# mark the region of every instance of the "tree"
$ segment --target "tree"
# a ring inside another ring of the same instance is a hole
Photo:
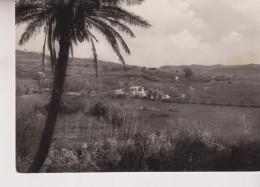
[[[189,78],[193,76],[193,73],[191,69],[187,67],[183,69],[184,75],[186,78]]]
[[[97,59],[96,50],[94,45],[94,41],[98,42],[97,38],[92,33],[93,28],[104,35],[106,39],[121,62],[125,65],[125,62],[121,54],[119,43],[127,54],[130,54],[130,50],[118,31],[124,32],[132,37],[135,37],[134,33],[130,29],[127,24],[146,28],[151,26],[149,23],[140,17],[122,8],[122,2],[130,5],[143,3],[143,0],[36,0],[21,0],[16,3],[16,24],[27,23],[27,27],[21,37],[19,44],[24,44],[33,36],[37,34],[46,24],[48,28],[48,41],[50,52],[55,50],[50,49],[53,45],[54,41],[58,41],[59,45],[59,50],[57,62],[55,66],[54,82],[44,130],[42,136],[41,142],[35,157],[31,165],[28,170],[28,172],[39,172],[48,154],[53,135],[53,133],[57,118],[66,74],[67,65],[69,57],[69,51],[73,49],[73,44],[77,45],[78,42],[88,41],[92,46],[94,56],[93,60],[96,68]]]

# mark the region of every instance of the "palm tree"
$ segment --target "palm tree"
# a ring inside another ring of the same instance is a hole
[[[52,49],[54,41],[58,41],[59,45],[59,50],[57,62],[55,66],[54,83],[45,126],[42,136],[41,142],[35,157],[31,165],[28,170],[28,172],[39,172],[48,154],[53,135],[54,129],[58,114],[65,78],[70,48],[72,52],[72,45],[79,42],[88,41],[91,43],[94,57],[93,60],[97,71],[97,56],[95,48],[94,41],[98,42],[97,38],[92,33],[93,28],[104,35],[106,39],[121,62],[125,65],[125,62],[121,54],[119,43],[126,53],[130,55],[130,50],[118,31],[124,32],[132,37],[135,37],[134,33],[130,29],[127,24],[146,28],[151,26],[149,23],[140,17],[122,8],[122,3],[127,3],[128,5],[139,4],[143,2],[143,0],[40,0],[36,1],[32,0],[21,0],[16,3],[16,24],[27,23],[27,26],[19,42],[22,45],[38,32],[42,27],[47,26],[48,43],[51,54],[54,50]],[[50,58],[56,58],[54,56]]]

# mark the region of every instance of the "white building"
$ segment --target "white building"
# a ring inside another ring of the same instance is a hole
[[[113,93],[116,95],[125,95],[126,94],[126,90],[124,89],[116,89],[118,90],[114,90]]]
[[[180,77],[178,76],[174,76],[174,79],[177,81],[179,81]]]
[[[167,94],[163,94],[161,97],[161,99],[165,100],[169,100],[170,98],[171,97]]]
[[[39,77],[41,78],[45,78],[46,76],[47,75],[43,72],[38,72]]]
[[[178,98],[182,99],[186,97],[186,94],[180,94],[180,97]]]
[[[147,97],[147,93],[144,89],[144,87],[140,86],[133,86],[129,88],[129,91],[130,97],[136,97],[134,96],[143,97]]]

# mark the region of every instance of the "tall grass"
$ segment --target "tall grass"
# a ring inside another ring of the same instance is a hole
[[[122,139],[129,138],[133,138],[139,132],[145,132],[145,126],[139,125],[139,118],[138,111],[134,107],[130,106],[121,106],[113,103],[108,105],[107,109],[108,111],[106,117],[100,116],[90,116],[90,113],[84,113],[80,111],[75,112],[68,115],[67,113],[61,113],[58,118],[55,137],[54,136],[55,140],[60,142],[65,141],[65,142],[74,143],[79,141],[94,142],[99,139],[117,138]]]
[[[29,103],[22,101],[17,101],[16,120],[16,157],[17,171],[22,172],[26,171],[28,166],[32,160],[33,157],[37,150],[41,137],[41,132],[42,134],[45,119],[45,115],[42,114],[39,109],[40,107],[38,102],[33,102]]]
[[[125,136],[129,138],[130,137],[134,137],[137,132],[139,126],[138,121],[138,112],[133,106],[127,105],[121,106],[117,104],[110,104],[109,107],[109,115],[108,119],[109,119],[106,126],[108,131],[114,130],[114,133],[116,137],[121,136]]]

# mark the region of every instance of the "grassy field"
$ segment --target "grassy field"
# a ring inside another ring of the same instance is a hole
[[[104,120],[97,120],[89,114],[90,107],[99,102],[103,103],[103,105],[121,109],[122,114],[122,116],[130,112],[136,119],[136,124],[139,129],[153,132],[172,129],[174,131],[184,128],[206,129],[212,133],[220,140],[226,143],[232,143],[241,139],[241,135],[244,131],[248,130],[252,138],[259,139],[260,128],[259,124],[260,118],[260,108],[229,107],[225,106],[216,106],[192,104],[180,104],[146,100],[134,99],[129,100],[121,99],[80,98],[76,102],[83,102],[83,110],[77,111],[78,109],[70,114],[61,113],[59,117],[55,138],[59,141],[72,138],[74,143],[78,141],[81,145],[81,139],[85,137],[89,138],[88,132],[91,128],[91,137],[96,137],[103,133],[103,128],[105,128]],[[32,95],[29,97],[18,98],[22,103],[39,102],[37,105],[42,107],[48,103],[48,96],[43,97],[42,95]],[[42,116],[46,113],[37,112]],[[18,107],[22,105],[18,102]],[[123,108],[126,112],[122,112]],[[18,110],[18,115],[20,111]]]
[[[100,77],[96,79],[91,60],[77,59],[70,59],[65,85],[61,109],[56,126],[53,145],[57,148],[72,149],[80,148],[85,143],[94,145],[101,139],[124,137],[128,139],[134,139],[140,134],[149,136],[157,133],[161,134],[167,133],[169,137],[176,137],[184,131],[202,132],[203,136],[212,137],[224,146],[231,146],[252,141],[260,145],[260,106],[260,90],[259,81],[256,76],[253,82],[244,71],[242,76],[237,75],[231,83],[223,82],[212,82],[210,77],[215,74],[195,76],[190,79],[183,78],[179,81],[174,81],[174,73],[128,65],[127,72],[122,72],[122,66],[109,62],[99,62]],[[23,172],[36,151],[45,122],[50,93],[52,86],[52,74],[49,66],[49,58],[47,58],[46,78],[42,79],[38,74],[41,70],[41,55],[32,53],[17,51],[16,56],[16,103],[17,121],[16,126],[18,170]],[[111,90],[121,88],[128,88],[134,85],[141,85],[147,88],[159,89],[171,95],[184,93],[188,96],[179,103],[156,101],[145,99],[117,98],[111,97]],[[98,103],[107,108],[108,119],[94,117],[91,113],[91,107]],[[80,93],[78,96],[69,95],[70,92]],[[95,97],[88,94],[92,91],[96,91]],[[231,105],[229,106],[218,106],[218,104]],[[207,105],[199,103],[209,103]],[[164,141],[159,140],[164,145]],[[113,121],[116,117],[117,122]],[[252,105],[256,107],[247,107]]]

